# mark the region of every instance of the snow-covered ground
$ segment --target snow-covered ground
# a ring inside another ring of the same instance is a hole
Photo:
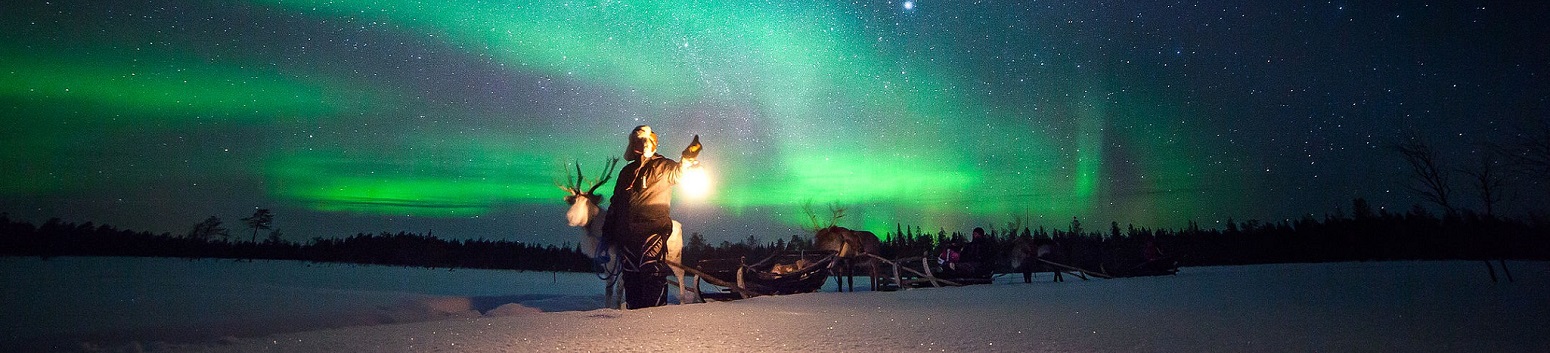
[[[817,293],[624,311],[598,309],[601,286],[592,275],[309,264],[299,262],[109,258],[0,258],[0,350],[75,350],[79,349],[247,352],[608,351],[679,351],[906,350],[1051,352],[1324,351],[1407,351],[1550,352],[1550,262],[1509,262],[1515,282],[1492,283],[1482,262],[1382,262],[1186,268],[1177,276],[1050,283],[1046,273],[1030,285],[1008,275],[992,285],[885,292]]]
[[[49,259],[0,257],[0,326],[0,352],[12,347],[80,348],[82,341],[98,346],[116,346],[126,342],[213,342],[224,339],[337,327],[386,324],[543,311],[590,310],[601,307],[602,283],[592,274],[456,269],[439,269],[311,263],[295,261],[239,261],[206,259],[70,257]]]

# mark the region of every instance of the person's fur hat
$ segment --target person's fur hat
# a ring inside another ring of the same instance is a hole
[[[628,143],[624,155],[625,159],[629,161],[635,161],[640,159],[645,152],[645,146],[648,142],[653,146],[659,146],[658,141],[658,136],[653,132],[651,127],[647,125],[639,125],[628,135]]]

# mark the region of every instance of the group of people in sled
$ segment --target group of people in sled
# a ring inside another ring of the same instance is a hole
[[[938,255],[937,262],[940,268],[937,276],[943,278],[989,278],[993,275],[994,267],[994,253],[993,244],[986,238],[984,229],[977,227],[972,232],[971,240],[966,244],[956,239],[949,240]]]

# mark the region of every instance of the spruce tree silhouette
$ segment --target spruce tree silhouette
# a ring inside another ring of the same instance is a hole
[[[271,229],[271,224],[274,218],[274,216],[269,209],[259,208],[261,209],[256,209],[253,215],[249,217],[241,219],[249,228],[253,229],[252,237],[250,238],[250,242],[256,243],[256,236],[259,230],[266,230]]]

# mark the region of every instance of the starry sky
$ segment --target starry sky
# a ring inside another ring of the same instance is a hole
[[[1513,139],[1528,122],[1550,116],[1550,50],[1541,38],[1548,5],[1511,2],[1332,1],[645,1],[381,0],[53,1],[19,0],[0,10],[0,164],[0,211],[34,223],[54,217],[178,235],[212,214],[242,235],[239,219],[267,207],[288,240],[385,231],[432,232],[439,237],[502,239],[558,244],[575,240],[576,230],[564,227],[561,179],[577,163],[592,177],[624,147],[627,132],[648,123],[661,135],[663,153],[673,158],[697,133],[706,147],[701,158],[714,184],[706,195],[675,199],[675,218],[713,241],[786,238],[810,225],[802,205],[846,207],[839,225],[885,233],[900,224],[960,231],[1012,221],[1063,229],[1073,216],[1096,228],[1110,223],[1177,228],[1194,219],[1209,228],[1227,219],[1276,221],[1332,212],[1359,197],[1400,212],[1422,200],[1405,189],[1407,167],[1391,146],[1411,135],[1433,143],[1455,166],[1478,160],[1487,143]],[[1545,186],[1519,180],[1505,213],[1531,211],[1527,190]],[[1465,208],[1479,203],[1459,195]]]

